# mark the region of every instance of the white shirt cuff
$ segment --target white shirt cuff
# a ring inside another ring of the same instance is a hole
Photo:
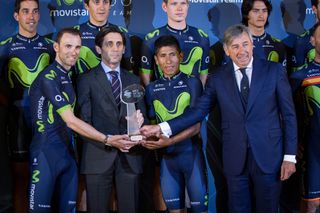
[[[297,156],[294,155],[284,155],[283,161],[288,161],[289,162],[296,163],[297,162],[295,157]]]
[[[172,133],[171,129],[168,123],[167,122],[163,122],[159,124],[158,125],[160,126],[162,134],[167,137],[169,137],[173,134]]]

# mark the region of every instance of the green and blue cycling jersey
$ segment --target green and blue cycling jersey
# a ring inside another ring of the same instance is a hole
[[[60,115],[67,109],[73,109],[76,98],[72,83],[68,72],[56,61],[41,72],[30,87],[30,113],[32,118],[33,138],[30,147],[30,175],[31,175],[29,187],[29,212],[51,212],[51,207],[52,197],[58,198],[59,212],[72,212],[76,205],[77,183],[77,169],[72,144],[72,133]]]
[[[198,213],[207,211],[205,204],[206,189],[205,166],[201,147],[197,139],[189,138],[185,140],[165,148],[161,161],[160,168],[160,174],[161,188],[165,202],[169,210],[183,209],[185,204],[185,188],[187,189],[191,204],[192,212]],[[170,79],[163,77],[150,83],[146,88],[146,100],[148,108],[148,114],[151,119],[156,119],[157,123],[170,120],[182,114],[190,106],[194,106],[197,99],[202,93],[202,85],[200,80],[181,72]]]
[[[95,45],[95,38],[99,31],[104,28],[113,27],[119,28],[125,35],[126,43],[125,52],[123,56],[122,63],[123,67],[128,70],[133,70],[133,59],[131,50],[131,46],[130,37],[127,30],[124,28],[107,22],[104,26],[96,26],[88,21],[80,25],[75,26],[74,28],[79,30],[81,35],[82,45],[80,52],[79,58],[75,66],[75,73],[78,74],[85,73],[90,69],[96,66],[100,63],[101,59],[100,55],[96,52]]]
[[[26,160],[30,142],[31,142],[31,119],[29,111],[30,103],[28,92],[30,86],[39,73],[49,64],[54,53],[51,40],[38,34],[30,38],[25,37],[19,34],[17,34],[0,42],[0,69],[2,76],[8,88],[8,97],[10,106],[9,111],[10,122],[8,123],[9,133],[9,137],[11,152],[13,159],[22,160]]]
[[[315,51],[313,46],[310,41],[310,39],[314,31],[314,27],[316,26],[314,26],[296,38],[296,41],[294,46],[293,65],[295,69],[297,69],[303,65],[309,62],[313,61],[313,60],[315,57]]]
[[[279,40],[275,38],[269,34],[265,32],[263,35],[259,36],[252,36],[253,38],[253,43],[254,47],[253,51],[254,57],[271,61],[281,63],[284,68],[287,64],[286,51],[284,44]]]
[[[304,181],[303,195],[304,199],[320,199],[320,181],[319,177],[320,173],[320,145],[319,141],[320,135],[320,64],[313,61],[305,65],[299,70],[291,74],[292,88],[296,95],[300,95],[303,100],[296,104],[299,104],[303,106],[296,105],[297,109],[303,109],[303,113],[298,110],[298,115],[302,113],[304,115],[300,116],[300,123],[302,128],[301,135],[302,142],[300,141],[304,147],[305,153],[304,151],[303,159],[305,168],[303,169],[304,173],[303,177]]]
[[[146,35],[143,43],[141,55],[141,68],[140,70],[142,74],[154,74],[157,80],[163,76],[162,72],[160,68],[156,66],[154,59],[154,43],[160,36],[167,35],[174,35],[179,42],[183,55],[183,59],[180,65],[180,69],[183,73],[197,77],[208,74],[209,56],[209,48],[210,48],[208,36],[203,30],[188,25],[185,29],[181,30],[177,30],[172,28],[168,24],[162,27],[154,30]]]

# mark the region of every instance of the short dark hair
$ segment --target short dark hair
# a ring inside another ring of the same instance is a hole
[[[319,0],[311,0],[311,5],[317,7],[319,3]]]
[[[35,1],[37,4],[39,9],[39,0],[16,0],[14,6],[14,11],[15,13],[19,13],[19,12],[21,8],[21,2],[26,1]]]
[[[57,43],[60,43],[61,41],[62,36],[67,33],[72,35],[79,36],[81,39],[81,35],[79,31],[80,30],[78,30],[74,28],[65,28],[61,30],[60,30],[57,35],[56,40]]]
[[[241,5],[242,19],[242,23],[247,26],[248,26],[248,24],[249,16],[248,18],[249,13],[252,9],[255,1],[260,1],[264,3],[266,5],[268,13],[268,17],[266,22],[265,27],[268,26],[269,22],[268,20],[271,12],[272,10],[272,5],[270,1],[268,0],[243,0],[242,7]]]
[[[108,27],[104,28],[100,31],[98,33],[95,38],[95,45],[101,48],[103,43],[104,38],[107,34],[112,33],[119,33],[121,35],[123,44],[124,46],[126,45],[126,41],[124,33],[118,28],[116,27]]]
[[[87,5],[89,5],[90,0],[84,0],[84,3]],[[112,0],[109,0],[110,6],[112,4]]]
[[[175,47],[180,54],[181,50],[178,40],[172,35],[165,35],[160,37],[155,41],[154,45],[155,55],[159,52],[160,48],[167,46],[174,47]]]

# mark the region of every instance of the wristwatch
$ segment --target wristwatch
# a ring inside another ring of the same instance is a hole
[[[105,138],[103,141],[103,142],[105,145],[105,149],[110,150],[112,149],[112,145],[108,143],[108,139],[109,137],[107,134]]]

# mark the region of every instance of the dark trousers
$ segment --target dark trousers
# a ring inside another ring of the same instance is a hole
[[[87,207],[89,213],[106,213],[110,212],[109,206],[113,184],[115,180],[116,195],[117,193],[118,211],[120,213],[133,213],[138,212],[139,188],[140,174],[135,174],[129,166],[125,157],[122,153],[119,153],[112,167],[103,173],[99,174],[86,174],[85,178],[87,189]]]
[[[0,212],[2,213],[13,212],[13,205],[12,184],[12,179],[10,167],[10,160],[8,154],[8,148],[6,138],[6,128],[7,110],[4,106],[0,106],[0,169],[1,173],[0,178]]]
[[[226,176],[227,180],[229,200],[229,213],[248,213],[252,212],[261,213],[277,213],[278,211],[279,201],[281,186],[280,178],[279,173],[271,174],[267,174],[263,173],[256,163],[256,162],[250,148],[248,150],[247,159],[245,167],[243,171],[240,175],[233,176],[229,175]]]

